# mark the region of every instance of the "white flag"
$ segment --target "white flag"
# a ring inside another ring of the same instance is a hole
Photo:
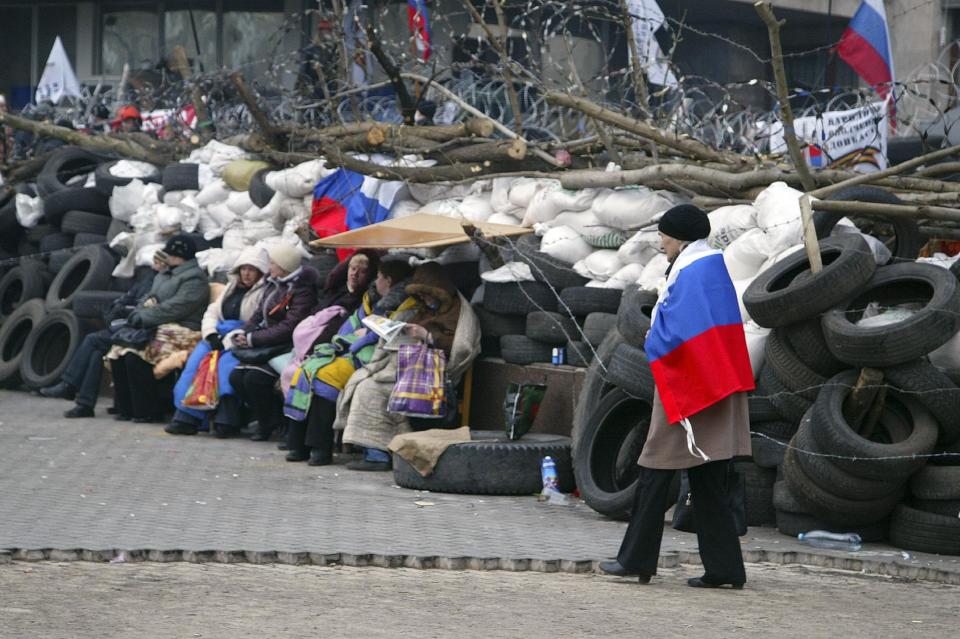
[[[35,99],[37,103],[48,100],[56,104],[65,96],[81,97],[79,83],[61,40],[58,35],[53,46],[37,88]]]
[[[627,7],[632,19],[631,27],[633,32],[638,54],[641,58],[641,65],[644,69],[649,80],[656,84],[671,86],[677,86],[677,79],[669,68],[659,44],[654,34],[664,23],[665,16],[655,0],[627,0]]]

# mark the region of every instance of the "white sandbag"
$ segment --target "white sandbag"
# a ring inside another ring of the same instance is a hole
[[[158,167],[147,162],[131,160],[120,160],[110,166],[108,172],[113,176],[119,178],[140,178],[154,176],[158,171]]]
[[[800,244],[788,248],[767,259],[761,266],[761,268],[757,271],[756,275],[762,273],[780,261],[800,250],[804,250],[804,246]]]
[[[953,375],[960,374],[960,333],[957,333],[947,342],[930,353],[929,358],[930,362],[937,368],[946,373]]]
[[[190,197],[196,198],[199,192],[195,190],[184,190],[180,191],[173,191],[165,192],[162,199],[162,203],[175,206],[180,204],[185,198]]]
[[[482,281],[498,283],[529,281],[535,281],[529,264],[522,262],[508,262],[501,267],[494,270],[488,271],[481,275]]]
[[[239,252],[247,245],[244,240],[244,235],[242,227],[238,225],[235,225],[225,231],[223,235],[222,246],[224,250]]]
[[[276,229],[272,223],[268,221],[256,221],[244,220],[242,236],[245,244],[249,245],[257,243],[259,241],[276,235]]]
[[[422,205],[417,201],[412,199],[398,202],[395,201],[391,209],[391,219],[398,219],[410,216],[420,212]]]
[[[711,230],[708,241],[713,248],[723,250],[739,237],[749,230],[757,227],[757,209],[752,205],[733,205],[718,208],[708,214]]]
[[[204,251],[197,252],[196,257],[199,266],[211,277],[220,272],[228,272],[234,264],[239,253],[224,250],[220,248],[212,248]]]
[[[248,191],[232,191],[228,196],[226,202],[227,207],[237,215],[242,216],[249,211],[252,206],[254,206]]]
[[[779,250],[772,250],[767,236],[761,229],[751,229],[732,242],[723,253],[725,263],[732,279],[737,280],[751,279],[756,276],[766,260]]]
[[[644,265],[637,263],[631,263],[625,265],[605,282],[605,288],[624,289],[628,286],[635,284],[641,276],[644,269]]]
[[[458,198],[447,198],[445,199],[439,199],[425,203],[420,208],[420,212],[454,218],[460,217],[460,212],[459,208],[462,200]]]
[[[654,257],[662,252],[659,234],[655,227],[651,227],[637,232],[624,243],[618,250],[618,257],[623,264],[638,264],[645,265]]]
[[[154,203],[152,204],[144,204],[137,209],[130,219],[128,223],[137,232],[158,231],[157,211],[158,207],[163,205]]]
[[[591,288],[606,288],[606,282],[601,280],[590,280],[583,286]]]
[[[846,234],[858,234],[865,240],[874,256],[875,260],[878,265],[884,265],[888,263],[892,257],[892,251],[879,239],[871,235],[863,233],[851,222],[847,218],[843,218],[831,231],[831,236]],[[841,222],[847,222],[842,225]]]
[[[645,266],[637,283],[641,289],[657,292],[661,294],[666,282],[666,273],[669,263],[665,253],[660,253],[652,258]]]
[[[516,207],[526,210],[529,206],[535,194],[539,191],[550,186],[555,186],[559,184],[558,180],[550,179],[528,178],[520,178],[511,185],[508,197],[511,204]]]
[[[324,159],[319,159],[306,162],[291,168],[266,174],[265,181],[270,188],[289,197],[300,198],[311,194],[318,182],[332,172],[326,169]]]
[[[751,321],[751,318],[743,302],[743,295],[754,279],[752,277],[747,279],[737,280],[733,280],[733,284],[735,289],[739,307],[741,318],[743,322]]]
[[[490,198],[488,193],[469,195],[463,199],[460,206],[462,217],[472,222],[482,222],[487,221],[494,212],[490,202]]]
[[[567,264],[571,265],[587,257],[594,250],[575,230],[567,226],[560,226],[549,229],[541,238],[540,251]]]
[[[483,183],[463,184],[454,184],[436,183],[432,184],[416,183],[407,184],[409,195],[420,204],[425,205],[436,200],[461,199],[482,192],[486,181],[477,181]]]
[[[225,202],[232,191],[226,183],[221,179],[215,179],[198,192],[196,199],[201,206],[208,206],[217,203]]]
[[[238,219],[236,215],[227,206],[224,202],[217,202],[206,207],[207,214],[215,221],[217,225],[223,228],[227,228]]]
[[[165,244],[161,242],[159,243],[150,243],[139,247],[136,253],[135,266],[152,266],[154,256],[158,250],[162,250]]]
[[[141,206],[159,203],[159,195],[161,187],[159,184],[144,184],[141,180],[135,179],[126,185],[114,187],[109,202],[109,207],[112,217],[121,221],[128,222]]]
[[[566,212],[557,216],[554,221],[557,226],[563,225],[571,228],[589,244],[597,248],[618,248],[625,243],[627,237],[621,230],[602,224],[593,212],[588,210],[581,212]]]
[[[549,194],[553,191],[561,189],[559,183],[546,185],[536,190],[524,212],[522,223],[525,226],[532,226],[537,223],[545,222],[553,219],[563,211],[549,198]]]
[[[311,213],[309,208],[305,206],[302,199],[289,198],[281,202],[275,215],[271,218],[276,226],[281,226],[291,220],[299,223],[308,221]]]
[[[499,213],[493,213],[486,221],[490,223],[498,224],[513,225],[519,226],[521,222],[518,218],[510,215]]]
[[[18,193],[15,197],[16,217],[19,225],[24,228],[32,228],[37,225],[44,214],[44,210],[42,198],[38,197],[32,197],[26,194]]]
[[[799,201],[802,192],[792,188],[783,182],[775,182],[761,192],[754,201],[754,206],[757,211],[757,226],[766,233],[768,239],[769,253],[773,254],[781,250],[802,242],[802,228]]]
[[[206,240],[210,240],[222,236],[224,229],[205,209],[199,213],[197,228],[197,232],[201,233]]]
[[[184,219],[184,215],[183,210],[179,207],[166,204],[156,206],[155,213],[156,224],[163,233],[174,233],[181,230]]]
[[[601,190],[592,188],[574,190],[560,188],[550,190],[547,195],[547,199],[562,212],[579,212],[589,209],[595,200]]]
[[[675,198],[668,198],[665,192],[656,192],[642,188],[626,188],[607,193],[598,194],[595,198],[590,209],[597,217],[600,223],[622,230],[631,230],[650,222],[655,215],[662,213],[672,207],[679,201]]]
[[[197,163],[201,166],[200,176],[201,187],[221,175],[226,166],[235,160],[252,159],[253,155],[236,146],[226,144],[212,139],[206,146],[204,154],[198,154],[197,159],[192,155],[184,162]]]
[[[617,251],[608,249],[600,249],[593,252],[581,260],[574,264],[573,268],[579,274],[584,277],[605,282],[624,266],[617,257]]]
[[[509,191],[512,186],[516,182],[517,178],[506,177],[492,179],[491,192],[491,206],[494,213],[499,213],[512,214],[517,208],[510,202],[509,195]]]
[[[772,329],[761,327],[751,320],[744,323],[744,332],[751,365],[755,380],[759,375],[759,373],[765,361],[764,346]]]

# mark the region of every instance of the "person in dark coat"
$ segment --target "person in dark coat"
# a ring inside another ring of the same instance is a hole
[[[712,347],[719,350],[718,357],[746,363],[741,375],[725,381],[724,397],[711,403],[699,397],[686,397],[707,406],[677,423],[670,423],[661,398],[661,383],[654,374],[657,383],[648,436],[638,461],[640,470],[630,522],[616,560],[600,562],[601,571],[618,576],[637,576],[641,583],[647,583],[656,572],[663,529],[663,517],[668,501],[677,497],[668,493],[675,471],[686,468],[689,477],[696,523],[699,551],[706,574],[688,580],[688,586],[703,588],[731,587],[741,589],[746,579],[735,521],[728,497],[729,464],[733,457],[750,455],[749,417],[746,392],[753,386],[748,354],[741,330],[739,339],[732,337],[719,343],[715,340]],[[718,297],[710,299],[721,307],[738,309],[735,290],[721,258],[705,241],[710,232],[710,221],[704,212],[690,205],[681,205],[667,211],[659,222],[661,242],[669,261],[667,288],[654,310],[647,348],[652,360],[658,355],[650,340],[665,334],[673,335],[699,302],[680,293],[675,300],[671,293],[683,289],[683,283],[674,288],[685,269],[705,258],[690,274],[687,286],[699,289],[707,283]],[[685,388],[664,387],[671,401],[683,394]],[[689,385],[710,391],[709,386],[687,376]],[[703,362],[704,370],[714,368],[713,362]]]
[[[173,374],[157,380],[152,367],[172,350],[182,350],[187,344],[178,340],[190,340],[190,335],[195,334],[198,341],[202,316],[208,304],[210,294],[208,277],[195,258],[196,248],[191,237],[181,234],[168,239],[161,255],[170,268],[155,277],[147,297],[125,320],[128,327],[157,330],[156,336],[145,348],[135,349],[116,344],[108,351],[107,358],[111,363],[118,420],[130,419],[138,423],[163,423],[172,403]],[[168,328],[169,337],[160,334]]]
[[[269,364],[269,359],[292,350],[292,334],[297,325],[310,314],[317,302],[317,284],[318,274],[314,268],[302,265],[302,256],[296,247],[286,244],[276,244],[269,248],[270,271],[260,307],[244,327],[228,334],[224,339],[225,347],[232,349],[241,363],[230,375],[230,382],[235,392],[233,401],[241,401],[257,419],[257,427],[250,439],[254,441],[268,441],[274,431],[283,426],[282,399],[275,387],[278,374]],[[238,431],[245,425],[241,410],[235,410],[233,426]],[[241,356],[243,351],[252,355]]]
[[[112,346],[110,324],[115,321],[124,319],[145,299],[151,288],[155,274],[167,270],[167,263],[154,259],[153,267],[148,276],[140,276],[134,282],[130,290],[112,302],[108,310],[104,312],[103,321],[109,327],[86,335],[65,369],[60,381],[56,384],[40,389],[40,396],[73,400],[77,404],[63,415],[67,418],[95,417],[94,410],[99,392],[104,365],[103,358]]]

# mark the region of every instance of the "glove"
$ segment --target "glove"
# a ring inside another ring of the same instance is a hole
[[[224,345],[222,339],[217,333],[213,333],[205,337],[206,342],[208,343],[212,350],[216,351],[220,351],[224,350]]]
[[[133,311],[128,317],[126,321],[127,321],[127,325],[135,328],[139,328],[143,327],[143,321],[137,311]]]

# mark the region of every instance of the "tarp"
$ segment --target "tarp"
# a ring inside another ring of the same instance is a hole
[[[402,218],[389,220],[313,241],[311,246],[323,248],[368,248],[379,249],[402,248],[427,248],[442,247],[471,241],[463,228],[464,220],[437,215],[421,213]],[[512,237],[526,234],[532,232],[530,228],[520,226],[482,222],[473,224],[489,239],[496,237]]]
[[[57,105],[63,97],[81,97],[80,86],[61,40],[58,35],[52,48],[36,91],[36,102],[39,103],[47,99]]]

